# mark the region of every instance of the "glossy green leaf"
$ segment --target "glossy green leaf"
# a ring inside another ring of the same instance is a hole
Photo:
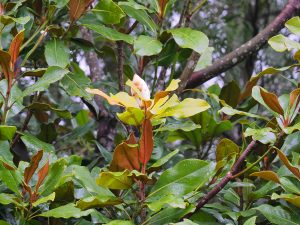
[[[169,161],[172,157],[176,155],[179,151],[177,148],[176,150],[175,150],[164,156],[158,160],[153,164],[149,167],[149,169],[150,171],[159,169],[160,167]]]
[[[46,43],[45,48],[45,55],[46,61],[49,66],[58,66],[62,68],[65,68],[70,62],[70,51],[68,47],[66,46],[62,40],[61,40],[54,39]]]
[[[131,187],[133,183],[133,180],[129,177],[127,176],[131,173],[127,170],[126,170],[122,172],[102,172],[100,173],[98,179],[97,177],[96,183],[101,186],[106,187],[110,189],[114,189],[119,190],[132,188]]]
[[[40,140],[36,137],[28,133],[22,133],[22,137],[21,138],[25,145],[28,149],[34,152],[36,152],[42,149],[42,150],[46,152],[51,153],[55,152],[55,150],[53,146]]]
[[[114,220],[110,222],[105,224],[106,225],[134,225],[134,223],[130,221],[122,220]]]
[[[41,204],[45,203],[49,201],[54,201],[55,197],[55,192],[53,192],[53,193],[45,197],[41,198],[40,198],[32,204],[34,207],[35,207]]]
[[[256,220],[257,216],[254,216],[252,217],[246,221],[243,225],[255,225]]]
[[[132,36],[125,34],[119,32],[114,29],[106,27],[102,25],[96,24],[98,25],[92,24],[84,24],[84,26],[94,31],[103,36],[103,37],[113,41],[124,41],[128,43],[129,44],[133,44],[134,40],[134,39]]]
[[[203,52],[200,57],[200,58],[197,63],[195,70],[196,71],[201,70],[211,65],[212,63],[212,56],[214,48],[212,47],[207,47]]]
[[[117,205],[123,202],[122,201],[122,200],[118,198],[114,197],[102,196],[91,196],[89,197],[83,198],[78,201],[77,200],[76,206],[82,210],[84,210],[94,208],[104,207],[106,206]]]
[[[11,194],[4,193],[0,193],[0,204],[5,205],[11,204],[12,203],[18,205],[18,202],[15,200],[17,200],[15,195]],[[1,225],[1,222],[0,224]]]
[[[48,174],[39,190],[40,194],[43,196],[47,196],[49,195],[56,189],[65,170],[67,162],[63,157],[62,159],[60,159],[51,164],[50,167]]]
[[[157,129],[156,128],[155,132],[174,131],[179,130],[187,131],[191,131],[202,127],[200,126],[202,125],[196,124],[192,121],[191,120],[183,121],[182,121],[175,120],[165,125],[161,126]]]
[[[23,93],[23,96],[27,96],[34,92],[39,91],[45,91],[50,85],[51,84],[56,82],[62,79],[69,71],[61,68],[57,66],[52,66],[48,68],[43,76],[34,84],[25,89]]]
[[[192,221],[188,219],[183,219],[183,221],[182,222],[174,223],[169,224],[171,225],[197,225],[197,223],[195,223]]]
[[[300,208],[300,195],[287,194],[283,194],[279,195],[277,193],[273,193],[271,197],[272,200],[283,199],[299,208]]]
[[[26,107],[33,110],[48,111],[52,111],[57,114],[58,117],[66,119],[71,119],[72,117],[71,113],[67,110],[54,108],[54,107],[50,105],[45,103],[35,102],[30,105]]]
[[[192,30],[191,28],[175,28],[177,29],[168,30],[169,33],[171,33],[174,39],[179,46],[183,48],[189,48],[201,54],[207,49],[209,42],[208,38],[205,34],[201,32],[196,30]]]
[[[155,118],[159,118],[168,117],[172,116],[178,118],[185,118],[190,117],[199,113],[205,111],[210,108],[210,106],[206,101],[199,99],[187,98],[183,100],[183,101],[176,105],[168,108],[161,113],[155,116]]]
[[[100,186],[96,184],[96,180],[93,178],[91,174],[86,167],[82,166],[73,166],[73,174],[74,176],[87,191],[93,193],[97,194],[98,196],[105,197],[114,197],[113,193],[111,192],[106,188]]]
[[[12,126],[0,125],[0,139],[1,141],[6,140],[12,141],[12,140],[17,129],[15,126]]]
[[[182,208],[182,209],[186,208],[187,204],[183,199],[184,198],[172,195],[166,195],[164,196],[163,196],[159,199],[148,204],[147,205],[150,210],[154,212],[157,212],[161,210],[165,205],[169,205],[170,207],[177,208]]]
[[[224,138],[218,144],[216,150],[216,161],[218,162],[224,159],[227,159],[235,157],[239,152],[240,150],[238,145],[237,145],[232,141],[228,139]]]
[[[125,3],[124,5],[122,1],[118,3],[120,4],[119,5],[126,14],[131,17],[137,20],[151,31],[155,33],[156,33],[157,29],[157,26],[150,16],[149,16],[145,10],[141,9],[137,9],[133,6]]]
[[[288,20],[285,24],[285,25],[289,30],[291,32],[297,35],[300,35],[300,18],[299,16],[295,16],[297,17],[294,17]]]
[[[257,209],[259,211],[272,223],[280,225],[298,225],[300,221],[299,217],[297,218],[296,218],[290,214],[290,213],[279,206],[275,207],[265,204],[263,204],[258,207],[254,208]]]
[[[184,209],[181,209],[169,207],[162,210],[156,214],[151,217],[148,222],[149,225],[159,225],[173,223],[178,221],[187,214],[194,211],[195,209],[196,208],[192,205],[190,205]]]
[[[300,43],[297,42],[290,39],[286,37],[281,34],[280,34],[273,37],[268,40],[269,45],[276,51],[279,52],[289,51],[293,49],[300,49]]]
[[[6,165],[6,167],[4,166],[6,162],[0,160],[0,178],[1,180],[8,188],[19,196],[20,196],[20,191],[21,179],[22,181],[20,174],[18,174],[17,170],[13,169],[8,169]],[[8,167],[14,168],[11,164],[7,164],[10,166]]]
[[[240,91],[240,89],[236,82],[234,80],[230,82],[221,89],[221,92],[219,98],[223,100],[229,105],[234,108],[235,107],[236,107],[239,101]]]
[[[118,118],[124,123],[130,125],[137,126],[141,125],[144,119],[145,115],[144,111],[141,109],[140,108],[128,107],[125,111],[121,113],[117,113]]]
[[[138,55],[143,56],[147,56],[156,55],[161,52],[162,48],[162,43],[156,39],[153,38],[148,36],[142,35],[140,35],[134,42],[134,52]]]
[[[111,0],[101,0],[92,10],[92,11],[100,21],[106,24],[116,24],[120,23],[120,21],[125,15],[125,14],[119,6]]]
[[[149,201],[167,195],[182,196],[189,193],[194,190],[202,186],[209,180],[213,173],[213,164],[205,161],[194,159],[187,159],[181,161],[171,168],[163,172],[156,183],[151,190],[151,191],[147,198]]]
[[[256,140],[264,144],[271,144],[275,143],[276,139],[275,131],[276,133],[276,131],[269,127],[265,127],[267,128],[263,128],[257,129],[247,128],[245,132],[244,133],[245,137],[251,136],[254,139],[252,140]]]
[[[30,16],[20,17],[16,18],[6,15],[1,15],[0,17],[0,21],[4,26],[8,25],[12,23],[23,24],[23,25],[27,23],[30,19]]]
[[[223,107],[217,112],[222,113],[223,113],[230,116],[237,115],[249,117],[256,118],[265,119],[265,120],[267,119],[263,117],[255,114],[242,111],[234,109],[233,108],[229,106],[224,106],[226,107]]]
[[[57,207],[58,208],[51,209],[38,215],[39,216],[44,217],[63,218],[67,219],[68,218],[78,218],[89,215],[94,211],[90,209],[91,210],[82,211],[78,208],[74,206],[76,205],[73,203],[69,203],[69,204]]]

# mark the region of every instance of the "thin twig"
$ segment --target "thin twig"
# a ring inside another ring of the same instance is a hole
[[[124,45],[123,41],[117,41],[117,47],[118,69],[119,86],[119,91],[124,91],[125,88],[124,83],[124,73],[123,69],[124,65]]]

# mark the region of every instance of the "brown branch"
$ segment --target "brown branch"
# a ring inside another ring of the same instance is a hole
[[[258,51],[267,42],[269,38],[273,36],[277,33],[284,27],[284,23],[293,16],[300,7],[300,0],[289,0],[286,6],[276,18],[264,29],[253,38],[238,48],[219,59],[215,61],[212,65],[206,68],[191,74],[190,78],[186,83],[182,78],[186,78],[186,75],[182,75],[181,80],[183,84],[186,84],[186,88],[194,88],[203,83],[217,76],[226,71],[245,59],[248,56]]]
[[[119,91],[124,91],[125,87],[124,84],[124,73],[123,69],[124,65],[124,45],[123,41],[118,41],[116,42],[117,46],[117,52],[118,66],[118,70],[119,86]]]
[[[257,142],[256,141],[252,141],[243,152],[231,169],[221,181],[209,192],[202,198],[200,200],[197,204],[196,206],[196,210],[195,211],[184,216],[184,218],[190,218],[194,213],[195,212],[200,209],[209,201],[220,192],[233,177],[239,170],[242,164],[251,151],[257,146]]]

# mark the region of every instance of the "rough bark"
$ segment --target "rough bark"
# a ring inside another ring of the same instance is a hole
[[[252,54],[260,49],[267,43],[268,39],[276,34],[284,27],[284,23],[294,15],[300,7],[300,0],[289,0],[287,4],[277,17],[264,29],[253,38],[238,48],[219,59],[215,61],[212,65],[202,70],[193,73],[189,76],[181,77],[181,78],[189,77],[189,80],[187,82],[183,80],[182,84],[186,84],[185,88],[194,88],[215,77],[226,71],[242,61],[250,54]],[[189,64],[187,62],[187,67]]]

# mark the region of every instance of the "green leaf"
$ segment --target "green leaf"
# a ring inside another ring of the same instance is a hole
[[[183,196],[198,188],[202,187],[210,178],[213,173],[213,164],[205,161],[194,159],[187,159],[178,163],[173,167],[163,172],[156,183],[151,190],[151,191],[147,198],[148,201],[153,200],[157,198],[161,198],[163,196],[172,194],[175,196]]]
[[[106,225],[134,225],[134,223],[130,221],[120,220],[114,220],[110,222],[105,224]]]
[[[121,17],[122,19],[125,15],[125,14],[119,6],[111,0],[101,0],[92,10],[92,11],[100,21],[106,24],[116,24],[120,23]]]
[[[69,71],[61,68],[57,66],[52,66],[48,68],[42,78],[41,78],[34,84],[24,90],[23,95],[23,96],[27,96],[34,92],[39,91],[45,91],[50,85],[51,84],[62,79]]]
[[[255,225],[256,220],[257,216],[254,216],[252,217],[246,221],[243,225]]]
[[[176,150],[175,150],[164,156],[158,160],[153,164],[150,166],[149,170],[151,171],[159,169],[160,167],[169,161],[172,157],[176,155],[179,151],[177,148]]]
[[[214,48],[212,47],[207,47],[203,52],[201,55],[199,60],[196,66],[195,71],[201,70],[211,65],[212,63],[212,55]]]
[[[233,108],[229,106],[224,106],[226,107],[222,107],[218,112],[219,113],[223,113],[230,116],[237,115],[249,117],[262,119],[267,120],[266,118],[261,116],[246,112],[234,109]]]
[[[207,49],[209,42],[208,38],[205,34],[201,32],[196,30],[192,30],[191,28],[175,28],[177,29],[168,30],[169,33],[171,33],[174,39],[179,46],[183,48],[189,48],[201,54]]]
[[[0,125],[0,139],[1,141],[6,140],[12,141],[12,140],[17,129],[15,126],[12,126]]]
[[[81,208],[79,209],[84,210],[92,208],[96,208],[108,206],[115,205],[122,203],[122,200],[118,198],[114,197],[106,196],[107,197],[101,196],[91,196],[79,200],[76,204],[76,207]]]
[[[190,117],[199,113],[205,111],[210,108],[210,106],[206,101],[199,99],[187,98],[183,100],[183,101],[176,105],[168,108],[161,113],[158,113],[160,114],[154,116],[154,118],[159,118],[168,117],[172,116],[178,118],[185,118]]]
[[[134,39],[132,36],[125,34],[119,32],[114,29],[106,27],[102,25],[88,24],[84,24],[82,25],[94,31],[103,36],[103,37],[113,41],[124,41],[128,43],[129,44],[133,44],[134,40]]]
[[[12,162],[13,160],[13,155],[11,151],[10,150],[10,145],[8,141],[0,141],[0,149],[1,149],[0,153],[0,157],[2,157],[5,159],[3,160],[10,161]]]
[[[289,30],[291,32],[297,35],[300,35],[300,18],[299,16],[295,16],[297,17],[294,17],[288,20],[285,24],[285,25]]]
[[[293,49],[300,49],[300,43],[297,42],[290,39],[286,37],[281,34],[280,34],[273,37],[268,40],[269,45],[276,51],[279,52],[289,51]]]
[[[124,2],[119,2],[119,5],[128,16],[132,17],[138,21],[150,30],[155,33],[156,33],[157,29],[158,29],[157,26],[150,16],[149,16],[145,10],[141,9],[137,9],[131,5],[125,4],[122,3]]]
[[[19,190],[21,183],[22,178],[21,178],[20,174],[17,173],[17,170],[13,169],[7,169],[4,165],[4,163],[8,163],[1,160],[0,161],[0,178],[1,180],[8,188],[19,196],[20,196],[20,190]],[[9,164],[8,165],[13,168],[15,168]]]
[[[107,196],[111,197],[115,197],[112,192],[111,193],[108,189],[97,185],[95,180],[92,176],[91,174],[86,167],[82,166],[73,166],[73,175],[88,192],[95,193],[101,197],[107,197]]]
[[[190,120],[184,121],[179,121],[175,120],[163,126],[160,126],[157,130],[156,128],[155,132],[172,131],[180,130],[187,131],[191,131],[196,129],[201,128],[201,125],[197,124]]]
[[[92,141],[95,143],[101,154],[107,163],[110,163],[112,160],[112,153],[110,152],[106,149],[98,142],[96,141]]]
[[[118,118],[124,123],[130,125],[134,126],[138,126],[141,125],[144,119],[145,115],[144,111],[139,108],[129,107],[125,109],[125,111],[121,113],[117,113]]]
[[[49,66],[58,66],[64,68],[70,63],[70,51],[68,47],[66,46],[62,40],[60,40],[54,39],[46,43],[45,48],[45,55],[46,61]]]
[[[90,86],[91,81],[90,80],[88,77],[81,73],[76,73],[72,72],[74,73],[69,73],[64,76],[60,83],[61,85],[67,93],[71,96],[77,96],[82,97],[89,100],[91,99],[91,96],[87,93],[85,89]]]
[[[300,207],[300,197],[299,195],[285,194],[278,195],[277,193],[273,193],[271,197],[272,200],[283,199],[288,202],[298,207],[299,209]]]
[[[70,203],[66,205],[65,205],[52,209],[49,210],[38,215],[37,216],[45,217],[62,218],[68,219],[69,218],[78,218],[89,215],[94,211],[91,209],[85,211],[81,211],[79,208],[75,207],[75,205],[74,203]]]
[[[279,206],[275,207],[265,204],[263,204],[258,207],[254,208],[256,209],[262,213],[270,222],[279,225],[299,225],[300,219],[299,221],[299,217],[297,218],[296,218],[288,212]]]
[[[229,105],[234,108],[235,107],[236,107],[239,101],[240,91],[240,89],[236,82],[233,80],[230,82],[221,89],[221,92],[219,98],[223,100]]]
[[[30,150],[34,152],[36,152],[42,149],[42,150],[46,152],[51,153],[55,152],[55,150],[53,146],[40,140],[36,137],[28,133],[22,133],[22,135],[21,139],[24,143],[28,150]]]
[[[42,196],[46,196],[51,194],[56,188],[57,184],[59,183],[62,176],[65,170],[67,162],[67,161],[63,158],[56,161],[52,164],[51,163],[50,168],[48,174],[39,190],[39,191]]]
[[[132,188],[131,187],[133,183],[133,180],[129,177],[127,176],[131,173],[127,170],[126,170],[122,172],[102,172],[100,173],[98,179],[97,177],[96,183],[101,186],[106,187],[110,189],[114,189],[119,190]]]
[[[18,205],[18,202],[16,200],[16,196],[12,194],[2,193],[0,193],[0,204],[7,205],[12,203]],[[0,224],[1,225],[1,222]]]
[[[256,140],[264,144],[274,144],[276,140],[276,136],[275,133],[276,131],[269,127],[265,127],[267,128],[261,128],[257,129],[247,128],[245,132],[244,133],[245,137],[252,136],[253,140]]]
[[[148,207],[151,211],[156,212],[160,211],[165,205],[168,205],[174,208],[182,208],[182,209],[186,208],[187,204],[183,199],[184,198],[172,195],[167,195],[163,196],[159,199],[150,203],[147,204]]]
[[[162,43],[156,39],[153,38],[148,36],[142,35],[140,35],[134,42],[134,50],[135,54],[142,56],[149,56],[156,55],[161,52],[162,48]]]
[[[149,220],[147,224],[148,225],[157,225],[168,224],[172,222],[176,222],[178,221],[187,214],[194,211],[195,209],[196,208],[192,205],[189,205],[187,208],[183,209],[181,209],[169,207],[162,210],[156,214],[153,215]]]
[[[58,117],[66,119],[70,119],[72,118],[72,114],[67,110],[61,109],[57,109],[48,104],[44,103],[36,102],[34,102],[30,105],[26,107],[33,110],[48,111],[52,111],[56,113]]]
[[[286,134],[290,134],[297,130],[300,130],[300,122],[293,125],[285,128],[283,128],[283,130]]]
[[[53,193],[45,197],[41,198],[40,198],[32,204],[34,207],[35,207],[41,204],[45,203],[49,201],[54,201],[55,197],[55,192],[53,192]]]
[[[224,159],[227,159],[232,158],[239,153],[239,146],[237,145],[232,141],[226,138],[223,138],[218,144],[216,150],[216,161],[218,162]]]
[[[192,221],[188,219],[183,219],[183,221],[182,222],[174,223],[169,224],[171,225],[197,225],[197,223],[195,223]]]
[[[28,16],[16,18],[9,16],[5,15],[1,15],[0,17],[0,21],[3,25],[7,26],[6,25],[12,24],[10,23],[15,23],[24,25],[25,24],[30,20],[30,16]]]

